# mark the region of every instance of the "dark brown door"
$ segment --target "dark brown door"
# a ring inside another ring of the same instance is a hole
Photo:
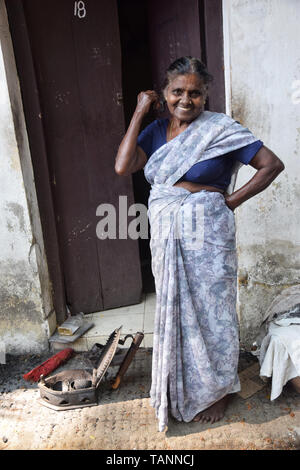
[[[119,195],[128,196],[128,206],[134,202],[131,179],[117,176],[114,171],[114,161],[117,149],[124,132],[121,80],[121,59],[116,1],[88,0],[84,1],[64,0],[24,0],[23,5],[31,47],[41,108],[41,116],[45,137],[49,170],[67,301],[72,313],[82,311],[86,313],[139,302],[141,293],[140,265],[137,240],[113,239],[99,240],[96,234],[96,226],[100,219],[96,216],[97,207],[104,203],[112,204],[118,217]]]
[[[155,89],[159,89],[162,85],[166,70],[170,63],[181,56],[190,55],[201,58],[201,49],[200,28],[199,9],[198,0],[189,0],[185,1],[179,0],[148,0],[150,42],[152,62],[152,74]]]
[[[201,59],[207,66],[209,71],[214,77],[214,81],[210,88],[209,99],[206,108],[218,112],[225,112],[224,66],[223,55],[222,4],[221,0],[148,0],[148,7],[149,35],[151,55],[153,84],[156,90],[160,90],[163,84],[166,68],[176,59],[183,56],[193,56]]]

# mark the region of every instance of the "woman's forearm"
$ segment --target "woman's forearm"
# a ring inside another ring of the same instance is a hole
[[[140,130],[144,116],[144,113],[138,110],[137,109],[134,113],[129,126],[125,135],[119,147],[115,162],[115,170],[117,174],[124,175],[130,173],[134,164],[136,160],[137,140]]]
[[[250,181],[236,191],[230,195],[226,195],[226,202],[229,207],[233,210],[240,205],[249,199],[266,189],[284,168],[284,166],[279,164],[279,163],[269,167],[268,166],[258,169],[254,176],[250,180]]]
[[[143,119],[150,109],[151,105],[158,103],[158,96],[156,92],[152,90],[148,90],[144,92],[140,92],[137,99],[137,106],[131,120],[130,124],[124,137],[119,147],[115,162],[115,170],[118,175],[128,175],[137,171],[143,168],[147,161],[147,156],[141,148],[137,146],[137,141]]]

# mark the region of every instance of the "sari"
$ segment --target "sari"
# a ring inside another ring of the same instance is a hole
[[[168,423],[168,412],[179,421],[189,422],[199,413],[230,393],[241,390],[237,370],[239,354],[239,332],[236,308],[236,289],[237,267],[234,214],[226,204],[222,193],[204,190],[194,193],[174,185],[195,163],[217,157],[257,141],[251,132],[225,114],[204,111],[180,134],[162,146],[151,155],[144,169],[144,174],[151,187],[148,205],[148,214],[151,234],[150,245],[156,294],[150,402],[155,409],[159,431],[164,431]],[[233,191],[238,169],[242,164],[237,163],[233,169],[229,193]]]

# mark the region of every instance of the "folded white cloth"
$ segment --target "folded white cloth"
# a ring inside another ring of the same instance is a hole
[[[300,376],[300,325],[279,326],[272,322],[269,324],[269,332],[262,341],[259,359],[261,367],[260,372],[260,377],[272,377],[271,400],[275,399],[280,395],[285,384],[294,377]]]
[[[300,286],[294,286],[285,290],[278,296],[274,300],[266,312],[256,343],[259,348],[255,354],[257,355],[260,363],[260,376],[263,378],[272,377],[271,400],[275,399],[280,395],[285,384],[290,380],[300,375]]]

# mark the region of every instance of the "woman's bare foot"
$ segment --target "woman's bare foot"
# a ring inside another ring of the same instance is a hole
[[[224,397],[217,402],[206,409],[199,413],[194,417],[193,421],[198,422],[204,423],[209,422],[212,424],[218,421],[224,417],[224,414],[228,404],[233,394],[229,394]]]

